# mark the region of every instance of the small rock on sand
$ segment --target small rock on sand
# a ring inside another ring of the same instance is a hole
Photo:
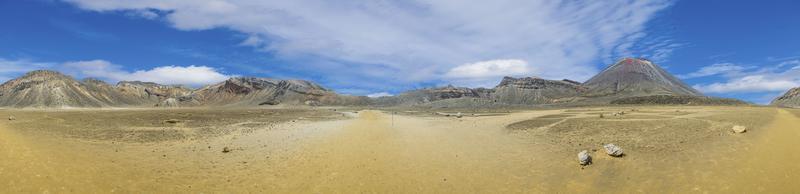
[[[222,153],[227,153],[231,152],[231,149],[227,147],[224,147],[222,151]]]
[[[624,155],[623,151],[620,147],[613,144],[607,144],[602,147],[604,147],[607,154],[614,157],[620,157]]]
[[[582,166],[588,165],[592,163],[591,161],[591,157],[588,152],[587,150],[582,150],[578,155],[578,157],[580,165],[584,165]]]
[[[738,133],[743,133],[747,131],[747,128],[744,126],[737,125],[732,127],[733,132]]]
[[[13,116],[9,116],[8,119],[9,120],[15,120],[17,119]]]

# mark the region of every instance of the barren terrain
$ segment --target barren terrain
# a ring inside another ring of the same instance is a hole
[[[233,193],[256,192],[331,193],[442,193],[613,193],[650,192],[685,193],[691,192],[782,193],[800,190],[796,182],[800,177],[800,155],[795,153],[800,135],[800,111],[764,107],[615,106],[583,108],[515,111],[497,110],[467,111],[371,110],[345,111],[332,109],[129,109],[36,111],[30,110],[0,110],[2,118],[13,115],[15,119],[0,122],[0,193],[105,193],[112,192],[135,193]],[[602,147],[606,142],[622,146],[626,155],[617,159],[604,154]],[[577,152],[589,149],[595,163],[584,167],[578,165]],[[740,134],[730,132],[733,125],[747,125],[748,132]],[[455,117],[460,111],[464,117]]]

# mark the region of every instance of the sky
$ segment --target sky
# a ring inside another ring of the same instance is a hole
[[[90,77],[113,83],[127,79],[198,87],[237,76],[246,76],[312,80],[343,94],[378,96],[394,95],[407,90],[451,84],[472,87],[493,87],[505,76],[523,77],[534,76],[549,79],[568,79],[584,81],[623,57],[643,57],[652,60],[706,95],[736,98],[764,105],[790,88],[800,85],[800,2],[789,0],[744,1],[732,0],[679,1],[661,0],[642,1],[626,0],[591,1],[569,0],[501,0],[491,1],[445,0],[430,1],[414,0],[335,1],[315,0],[23,0],[0,0],[0,81],[10,80],[32,70],[45,69],[57,70],[79,79]]]

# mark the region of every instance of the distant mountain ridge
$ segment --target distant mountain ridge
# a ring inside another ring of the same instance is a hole
[[[5,107],[28,108],[70,108],[93,107],[113,107],[136,106],[144,104],[155,104],[165,98],[176,95],[167,93],[155,93],[155,89],[173,91],[173,94],[188,90],[170,86],[162,86],[154,83],[144,84],[140,82],[112,86],[101,80],[89,78],[79,81],[55,71],[45,70],[36,70],[0,85],[0,106]]]
[[[643,59],[625,58],[610,66],[584,83],[570,80],[549,80],[536,77],[513,78],[505,76],[495,88],[472,88],[451,86],[429,88],[407,91],[394,96],[372,98],[357,96],[342,95],[313,82],[302,80],[285,80],[250,77],[236,77],[217,83],[194,89],[178,86],[161,85],[156,83],[136,81],[122,81],[113,86],[100,80],[90,78],[79,81],[58,72],[45,70],[32,71],[25,75],[0,85],[0,107],[31,108],[108,107],[180,107],[203,106],[235,106],[246,107],[284,105],[335,106],[400,106],[457,107],[535,105],[562,104],[607,104],[619,99],[644,96],[661,96],[657,98],[638,98],[624,102],[636,102],[657,99],[658,102],[689,102],[685,99],[691,99],[695,102],[706,102],[700,98],[683,98],[667,99],[671,96],[683,96],[704,97],[701,93],[690,87],[652,62]]]

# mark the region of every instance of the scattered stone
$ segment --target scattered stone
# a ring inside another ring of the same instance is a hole
[[[8,120],[16,120],[16,118],[12,115],[13,116],[9,116]]]
[[[604,114],[601,113],[599,116],[600,118],[604,118]]]
[[[457,118],[462,118],[463,116],[461,112],[458,112],[456,115]]]
[[[165,121],[166,123],[175,124],[181,122],[180,120],[174,119],[170,119]]]
[[[583,150],[578,155],[578,157],[580,165],[584,166],[588,165],[592,163],[591,158],[591,157],[588,152],[589,151]]]
[[[228,153],[232,151],[230,148],[226,147],[224,147],[222,151],[222,153]]]
[[[624,155],[623,151],[620,147],[613,144],[607,144],[602,147],[604,147],[607,154],[614,157],[620,157]]]
[[[747,130],[748,129],[744,126],[737,125],[732,127],[733,132],[738,133],[745,133]]]

